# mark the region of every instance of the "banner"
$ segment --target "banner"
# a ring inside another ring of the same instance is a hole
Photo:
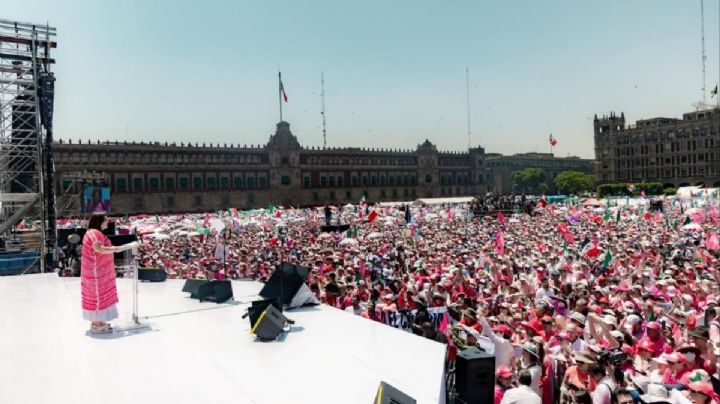
[[[398,310],[400,311],[384,312],[385,316],[384,320],[385,324],[389,325],[396,328],[411,332],[417,310]],[[430,320],[436,330],[440,328],[440,325],[445,317],[448,316],[448,312],[447,307],[436,307],[427,309],[429,314]]]

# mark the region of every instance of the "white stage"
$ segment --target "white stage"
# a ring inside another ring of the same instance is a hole
[[[255,282],[232,282],[236,304],[200,303],[181,291],[183,281],[172,280],[162,283],[140,283],[140,320],[151,325],[151,331],[93,336],[85,334],[90,325],[81,319],[80,278],[60,278],[54,274],[0,277],[0,403],[209,403],[372,403],[380,381],[386,381],[422,403],[444,402],[441,392],[445,346],[420,337],[324,305],[287,312],[287,316],[296,321],[292,331],[279,341],[262,343],[249,334],[249,320],[241,318],[249,302],[255,299],[262,285]],[[118,279],[120,320],[130,320],[132,282],[128,279]]]

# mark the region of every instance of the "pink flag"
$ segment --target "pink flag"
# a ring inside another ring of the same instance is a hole
[[[720,239],[719,239],[717,234],[711,234],[713,235],[708,235],[706,242],[706,247],[710,250],[716,252],[720,249]]]
[[[447,207],[446,210],[447,215],[449,220],[452,220],[453,216],[453,214],[450,207]]]
[[[696,223],[701,224],[705,222],[705,216],[703,212],[696,212],[693,216],[693,221]]]
[[[448,325],[448,317],[449,317],[447,312],[446,311],[443,315],[441,322],[440,322],[438,330],[443,333],[445,333],[447,329]]]
[[[495,252],[500,256],[504,255],[504,237],[502,232],[499,232],[496,238],[495,245]]]
[[[567,244],[573,244],[575,240],[573,234],[569,232],[565,233],[564,232],[563,236]]]
[[[498,214],[497,218],[498,222],[503,223],[505,219],[505,217],[502,211]]]

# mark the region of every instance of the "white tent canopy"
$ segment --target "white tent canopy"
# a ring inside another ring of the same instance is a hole
[[[449,204],[455,204],[468,203],[473,201],[474,197],[450,197],[446,198],[421,198],[416,201],[417,202],[428,205]]]

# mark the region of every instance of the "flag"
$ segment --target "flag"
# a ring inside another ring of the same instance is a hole
[[[587,251],[586,256],[590,258],[594,258],[598,256],[599,254],[599,250],[596,242],[594,242],[592,247]]]
[[[627,185],[627,188],[628,192],[632,193],[636,188],[634,185],[634,184],[631,183]]]
[[[368,221],[370,222],[374,222],[378,215],[378,213],[374,210],[368,214]]]
[[[267,209],[270,214],[274,214],[275,212],[275,208],[273,204],[269,204]]]
[[[505,219],[505,217],[502,211],[498,214],[497,218],[498,222],[503,223]]]
[[[616,214],[616,217],[615,221],[618,222],[620,221],[621,215],[619,207]]]
[[[557,143],[557,139],[555,138],[554,137],[552,133],[550,133],[549,142],[552,147],[554,147]]]
[[[279,79],[279,90],[280,94],[286,103],[288,102],[288,97],[285,91],[283,83],[281,78],[281,74],[279,71],[278,75]]]
[[[718,93],[718,87],[717,84],[711,92],[711,97],[713,97],[717,95]]]
[[[604,260],[602,266],[603,269],[607,269],[609,266],[612,259],[612,255],[610,251],[608,250],[605,255]]]

